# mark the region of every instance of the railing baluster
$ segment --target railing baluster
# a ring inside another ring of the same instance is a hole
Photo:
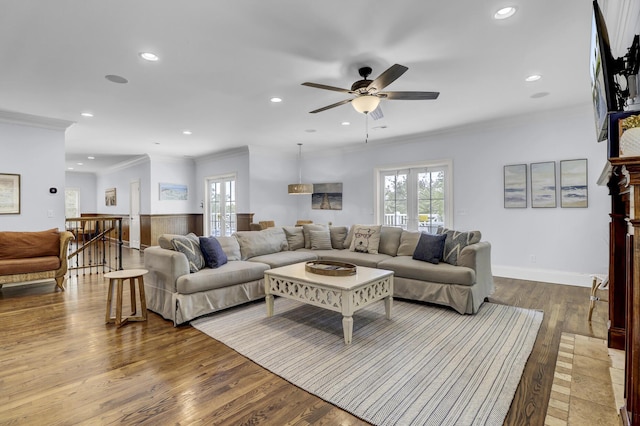
[[[74,234],[76,238],[73,244],[69,246],[68,260],[71,260],[68,272],[74,271],[78,275],[80,268],[84,275],[93,273],[94,269],[96,274],[117,270],[122,270],[122,217],[83,217],[81,218],[70,218],[66,220],[66,228]],[[116,244],[115,251],[111,249],[113,244]]]

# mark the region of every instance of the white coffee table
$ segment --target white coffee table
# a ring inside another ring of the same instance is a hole
[[[384,299],[385,305],[386,318],[391,319],[393,288],[393,271],[358,266],[356,274],[349,276],[327,276],[305,271],[304,262],[265,271],[265,287],[267,310],[267,316],[272,316],[274,309],[274,295],[296,300],[326,309],[342,313],[343,317],[343,328],[345,344],[350,344],[352,340],[354,312],[373,303]]]

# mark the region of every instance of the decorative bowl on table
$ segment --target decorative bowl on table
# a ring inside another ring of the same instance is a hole
[[[321,275],[334,276],[348,276],[356,274],[356,265],[350,263],[334,261],[310,261],[305,264],[305,271]]]

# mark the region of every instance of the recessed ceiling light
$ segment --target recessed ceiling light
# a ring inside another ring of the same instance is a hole
[[[105,78],[113,83],[124,84],[128,83],[128,80],[125,78],[121,76],[115,75],[106,75]]]
[[[182,133],[185,135],[191,135],[192,133],[192,131],[188,130],[184,130]]]
[[[81,166],[84,164],[82,162],[78,162],[77,165]]]
[[[517,9],[512,6],[508,6],[510,7],[505,7],[498,10],[494,15],[494,19],[500,20],[509,18],[515,14]]]
[[[526,77],[525,80],[527,82],[532,82],[537,81],[541,79],[541,75],[534,74]]]
[[[70,170],[74,170],[74,168],[73,167],[69,167],[66,169]]]
[[[282,99],[278,97],[273,97],[269,100],[273,103],[278,103],[282,102]]]
[[[347,121],[345,121],[340,124],[343,126],[349,126],[351,123]]]
[[[159,57],[153,53],[149,52],[143,52],[139,53],[139,55],[141,58],[147,61],[154,62],[159,60]]]
[[[94,115],[92,113],[88,112],[83,112],[82,111],[81,116],[86,117],[94,117]]]
[[[94,156],[88,156],[87,159],[92,160],[96,159],[95,158]]]

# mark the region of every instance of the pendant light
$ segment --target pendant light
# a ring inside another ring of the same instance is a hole
[[[299,149],[298,155],[298,159],[299,179],[297,184],[288,184],[288,194],[292,195],[296,195],[313,194],[313,184],[303,184],[301,177],[301,151],[302,143],[298,143]]]

